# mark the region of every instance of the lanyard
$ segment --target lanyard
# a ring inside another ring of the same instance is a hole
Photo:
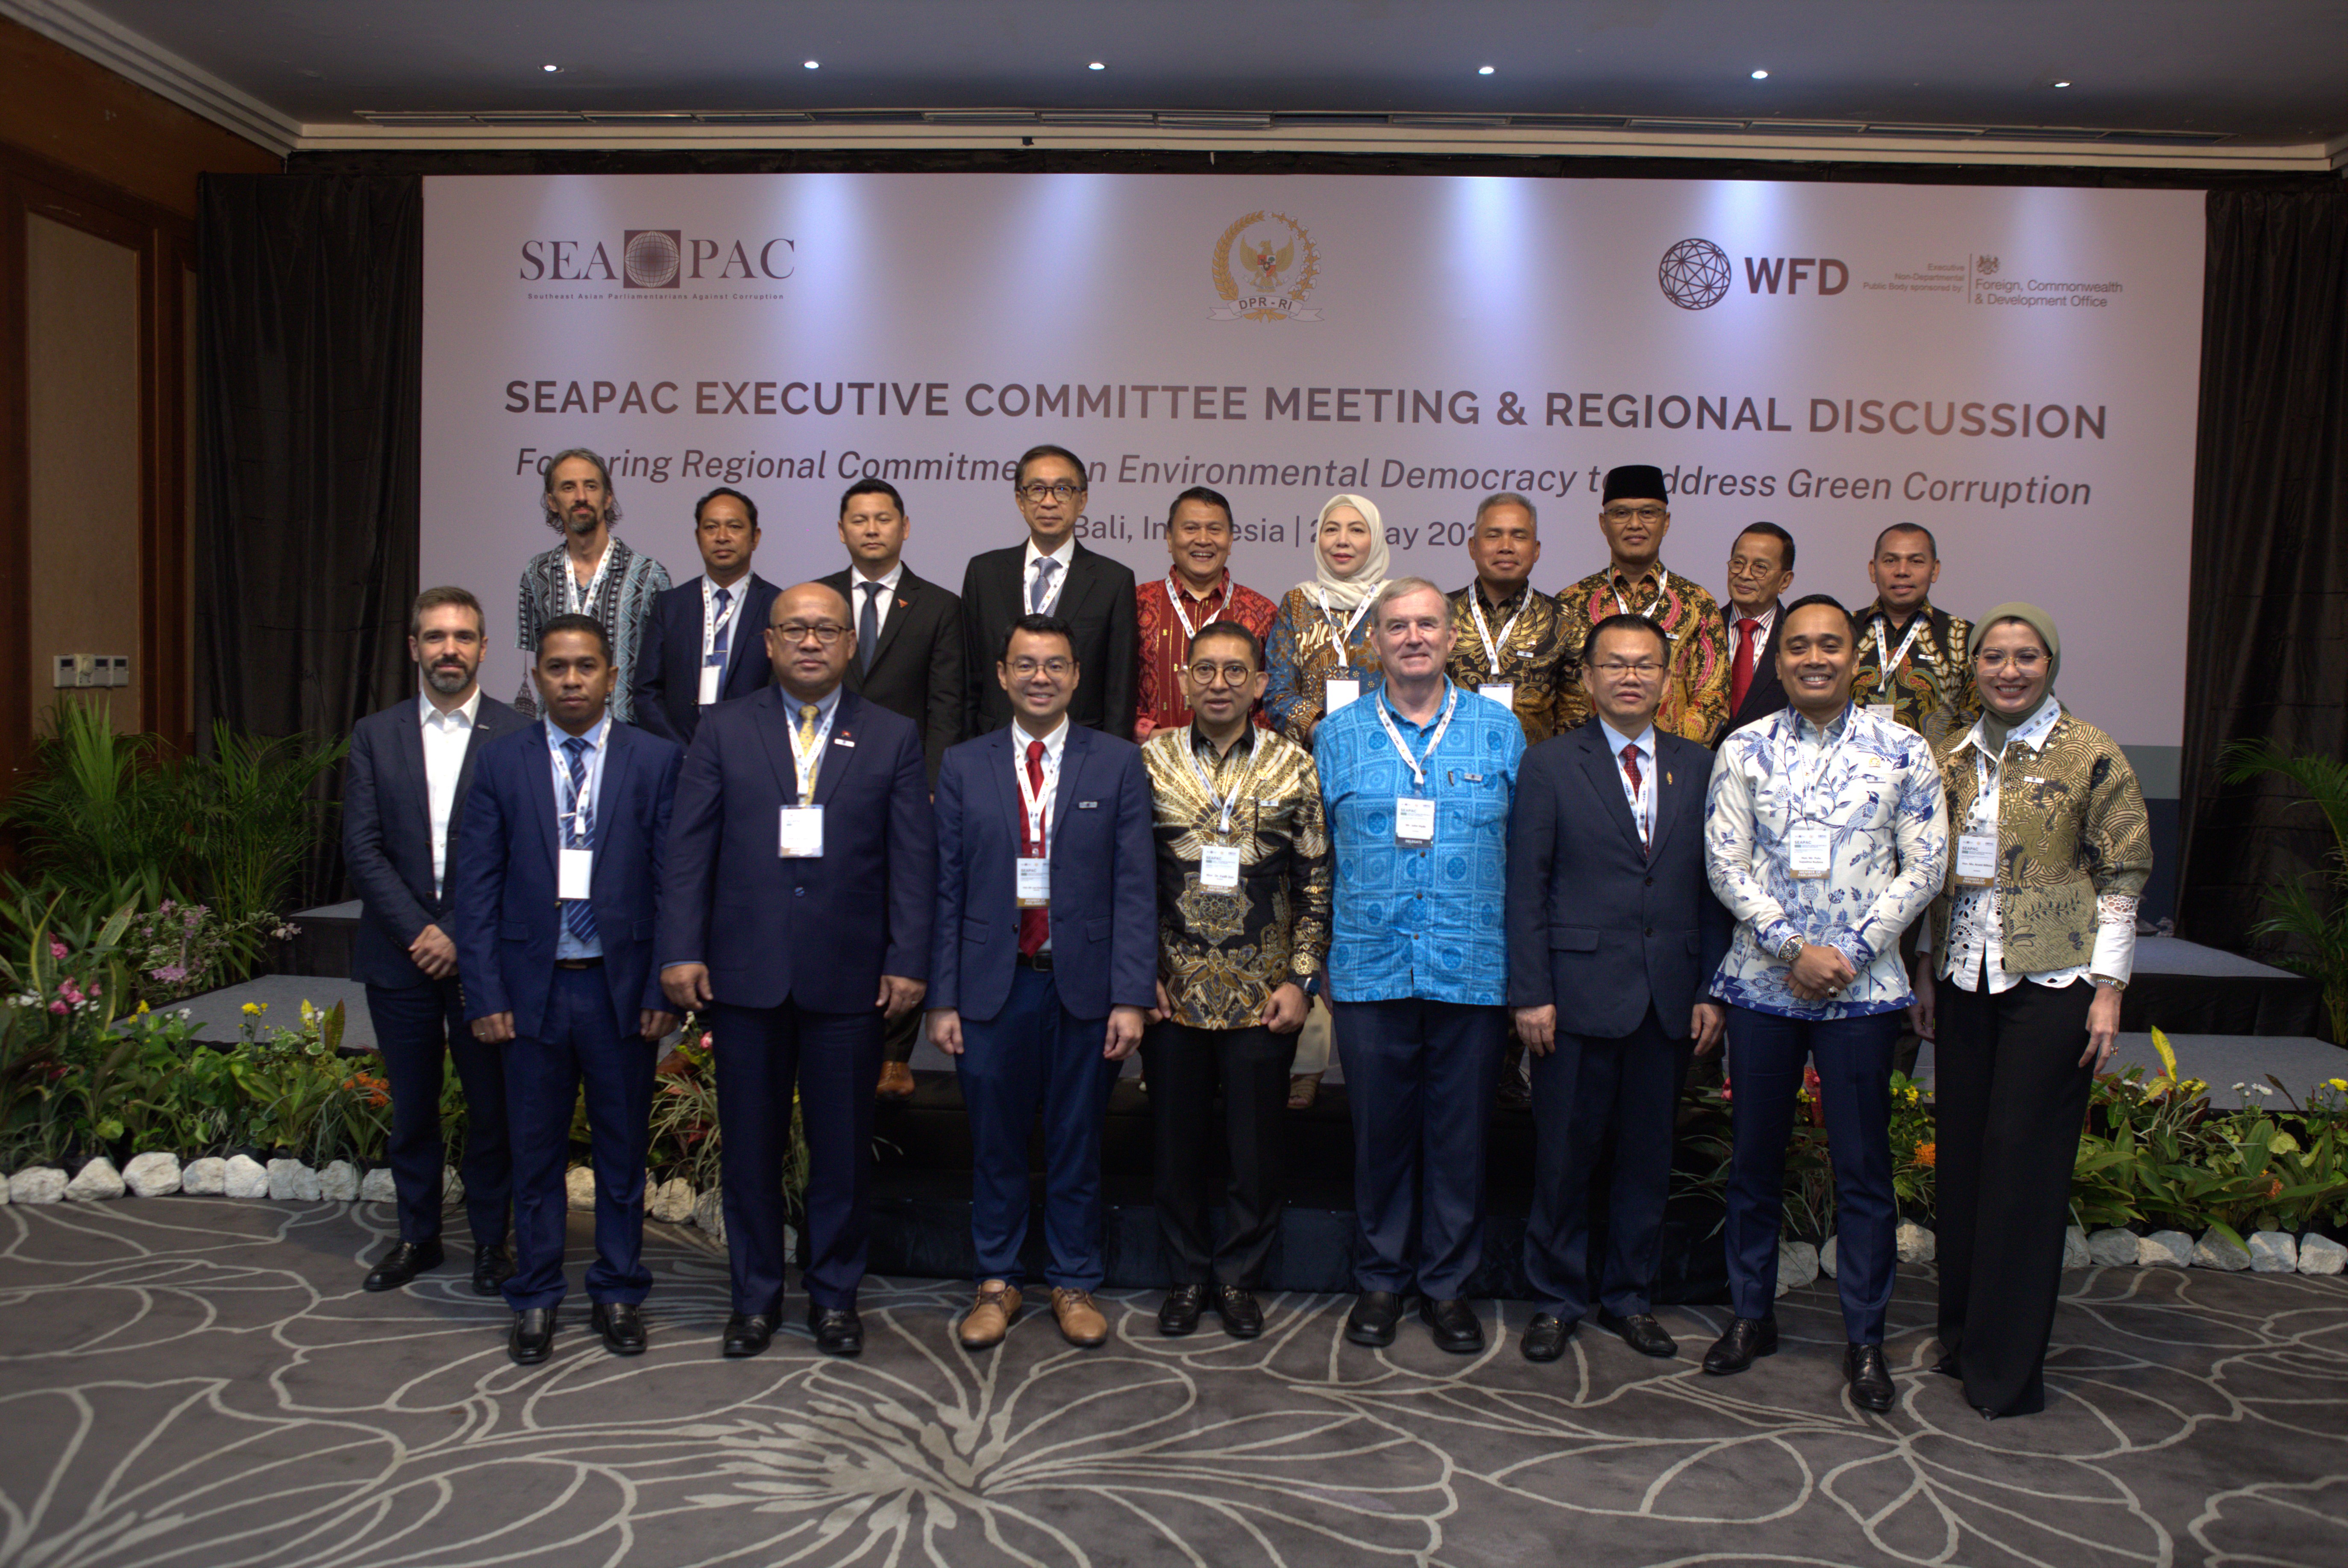
[[[1030,785],[1024,752],[1025,748],[1022,744],[1014,752],[1014,770],[1021,799],[1029,844],[1047,846],[1046,827],[1050,804],[1056,789],[1059,763],[1048,745],[1043,759],[1044,782],[1040,792]],[[1014,738],[1025,735],[1014,726]]]
[[[1364,600],[1341,626],[1329,603],[1324,588],[1316,587],[1315,591],[1324,618],[1335,638],[1337,653],[1341,663],[1351,662],[1347,652],[1354,631],[1375,600],[1375,594]]]
[[[1210,776],[1198,758],[1195,746],[1189,749],[1189,761],[1210,801],[1219,808],[1219,831],[1227,836],[1231,833],[1233,810],[1253,779],[1261,746],[1261,732],[1251,724],[1248,763],[1236,780],[1227,798],[1219,798]]]
[[[1509,636],[1530,603],[1531,594],[1528,591],[1518,610],[1502,627],[1497,639],[1490,632],[1481,604],[1479,585],[1471,584],[1468,593],[1475,624],[1484,647],[1491,676],[1498,676],[1501,672],[1501,651],[1506,645]]]
[[[1894,676],[1897,668],[1906,658],[1929,618],[1929,611],[1920,609],[1912,618],[1908,631],[1896,654],[1888,652],[1888,640],[1884,634],[1884,620],[1879,618],[1875,621],[1872,633],[1880,663],[1878,680],[1879,695],[1888,695],[1892,691]]]
[[[565,603],[567,612],[572,614],[590,614],[613,555],[613,541],[607,541],[604,551],[589,582],[583,590],[578,586],[575,573],[566,552],[562,564],[562,575],[566,592]]]
[[[1610,589],[1615,597],[1620,612],[1626,614],[1635,614],[1653,623],[1654,608],[1663,603],[1669,587],[1669,572],[1657,562],[1656,568],[1658,581],[1655,599],[1646,609],[1633,612],[1622,594],[1620,587],[1613,584],[1610,573]]]
[[[1169,573],[1163,585],[1170,605],[1184,631],[1186,649],[1189,640],[1196,636],[1196,629],[1183,606],[1180,594],[1177,590],[1175,573]],[[1210,600],[1224,590],[1220,586],[1207,596]]]
[[[559,812],[566,841],[585,841],[590,830],[587,824],[601,757],[601,748],[590,743],[582,760],[582,776],[576,787],[572,784],[568,758],[557,754],[558,777],[561,784],[561,798],[568,805]],[[571,843],[567,847],[581,847],[580,843]]]
[[[1445,735],[1457,707],[1459,688],[1456,685],[1451,686],[1442,717],[1422,758],[1414,759],[1403,737],[1395,722],[1386,700],[1380,700],[1377,705],[1380,720],[1396,751],[1413,773],[1415,788],[1424,789],[1426,764],[1432,759]]]
[[[738,584],[722,586],[712,584],[705,579],[704,603],[705,610],[704,655],[705,663],[713,656],[716,635],[720,629],[731,627],[738,616],[747,595],[747,575]],[[730,603],[722,615],[716,613],[715,605],[716,593],[721,591],[729,591]],[[732,649],[729,642],[729,659]]]

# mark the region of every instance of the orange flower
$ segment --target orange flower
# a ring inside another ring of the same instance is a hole
[[[1922,1142],[1916,1146],[1911,1161],[1912,1165],[1919,1168],[1936,1168],[1937,1146],[1931,1142]]]
[[[2269,1200],[2279,1198],[2283,1191],[2283,1184],[2279,1177],[2270,1174],[2264,1196]]]

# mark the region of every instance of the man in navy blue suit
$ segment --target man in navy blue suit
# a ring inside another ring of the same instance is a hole
[[[533,675],[544,718],[484,747],[457,844],[455,923],[468,1017],[476,1039],[503,1048],[513,1168],[517,1270],[503,1289],[515,1315],[508,1349],[518,1365],[546,1360],[564,1289],[565,1172],[573,1110],[583,1080],[594,1178],[595,1261],[584,1276],[593,1325],[613,1354],[639,1355],[646,1346],[640,1305],[652,1282],[641,1258],[644,1171],[656,1042],[675,1027],[653,965],[659,870],[681,754],[673,744],[611,718],[607,707],[615,679],[609,634],[587,615],[557,615],[541,627]]]
[[[1090,1296],[1104,1277],[1100,1142],[1107,1095],[1156,999],[1156,892],[1150,789],[1140,750],[1128,741],[1069,723],[1069,704],[1083,675],[1067,622],[1035,614],[1012,621],[994,672],[1011,706],[1011,724],[947,750],[937,785],[938,885],[927,1021],[931,1042],[955,1057],[973,1146],[973,1231],[979,1282],[975,1303],[957,1329],[965,1349],[998,1345],[1020,1313],[1029,1200],[1026,1150],[1039,1109],[1046,1167],[1045,1219],[1052,1306],[1065,1338],[1081,1347],[1103,1343],[1107,1324]]]
[[[720,486],[696,504],[695,541],[705,568],[702,576],[657,594],[644,625],[634,669],[633,710],[635,724],[682,747],[691,744],[702,715],[716,703],[749,695],[767,685],[771,674],[760,640],[778,588],[751,572],[751,560],[760,536],[756,502],[738,490]]]
[[[810,582],[778,594],[765,638],[776,684],[706,713],[680,773],[664,865],[659,948],[665,995],[680,1011],[706,1009],[715,1040],[725,1216],[734,1298],[721,1348],[727,1357],[755,1356],[767,1347],[780,1315],[787,1260],[781,1177],[796,1085],[810,1161],[806,1193],[808,1324],[825,1354],[857,1355],[863,1343],[855,1301],[867,1260],[871,1131],[884,1023],[918,1009],[927,986],[936,848],[921,728],[841,686],[858,643],[847,600],[830,587]]]
[[[396,1194],[400,1240],[364,1279],[366,1291],[393,1290],[441,1264],[441,1185],[444,1154],[440,1120],[444,1053],[453,1059],[468,1105],[460,1167],[474,1248],[473,1289],[492,1295],[513,1269],[506,1251],[510,1181],[501,1061],[466,1027],[446,876],[448,856],[480,748],[491,738],[523,727],[514,709],[483,695],[477,681],[485,646],[483,615],[476,597],[460,587],[436,587],[420,593],[412,609],[408,649],[422,676],[419,696],[363,718],[354,729],[345,776],[343,819],[346,863],[363,905],[352,975],[366,987],[367,1006],[390,1088],[393,1119],[386,1148]]]
[[[1600,1323],[1645,1356],[1672,1357],[1677,1346],[1650,1311],[1668,1186],[1676,1104],[1691,1055],[1714,1050],[1725,1026],[1725,1008],[1709,999],[1709,981],[1728,945],[1732,923],[1709,888],[1703,827],[1712,752],[1654,726],[1669,671],[1670,644],[1658,626],[1638,614],[1601,619],[1586,640],[1581,678],[1594,712],[1581,727],[1531,748],[1521,764],[1512,817],[1507,896],[1510,1001],[1518,1031],[1530,1054],[1537,1161],[1524,1262],[1540,1306],[1519,1346],[1528,1360],[1555,1361],[1595,1300]],[[1599,1267],[1588,1259],[1590,1179],[1610,1132],[1613,1142],[1605,1259]]]

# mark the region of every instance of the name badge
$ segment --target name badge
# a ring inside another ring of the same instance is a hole
[[[824,808],[820,805],[786,806],[780,808],[778,851],[781,858],[821,858],[823,854],[823,828]]]
[[[1395,799],[1395,835],[1398,843],[1421,845],[1432,843],[1436,826],[1436,802],[1429,799],[1406,797]]]
[[[698,702],[700,706],[714,705],[718,699],[719,688],[724,671],[722,665],[706,664],[699,670]]]
[[[1959,838],[1956,851],[1956,883],[1967,887],[1988,887],[1995,884],[1998,861],[1998,846],[1996,830],[1984,828],[1963,832]]]
[[[1514,687],[1513,683],[1487,683],[1479,688],[1479,694],[1507,708],[1513,709]]]
[[[1324,714],[1334,714],[1359,698],[1361,692],[1361,681],[1357,678],[1327,677],[1324,681]]]
[[[1015,869],[1015,902],[1019,908],[1048,907],[1050,897],[1050,865],[1047,856],[1024,857],[1017,858]]]
[[[563,901],[584,901],[591,897],[592,850],[565,847],[558,849],[558,899]]]
[[[1889,702],[1871,702],[1867,705],[1867,711],[1872,716],[1890,723],[1898,723],[1896,706]]]
[[[1236,846],[1206,846],[1202,850],[1199,884],[1205,889],[1224,892],[1235,891],[1240,886],[1241,851]]]
[[[1830,869],[1831,830],[1824,825],[1801,825],[1790,830],[1787,841],[1790,874],[1797,878],[1818,878],[1826,876]]]

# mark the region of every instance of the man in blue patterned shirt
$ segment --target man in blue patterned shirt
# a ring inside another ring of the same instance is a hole
[[[1896,1212],[1889,1141],[1889,1077],[1910,990],[1898,952],[1900,933],[1926,909],[1942,882],[1948,853],[1947,809],[1939,772],[1923,737],[1850,702],[1858,641],[1849,612],[1829,595],[1809,595],[1785,611],[1772,649],[1790,707],[1734,733],[1721,747],[1709,788],[1705,848],[1709,881],[1738,925],[1712,989],[1730,1006],[1727,1032],[1735,1115],[1725,1238],[1735,1320],[1704,1359],[1706,1373],[1734,1375],[1777,1347],[1774,1310],[1785,1152],[1806,1057],[1816,1064],[1835,1175],[1838,1285],[1848,1341],[1845,1372],[1858,1404],[1888,1410],[1894,1392],[1880,1345],[1894,1277]]]
[[[1482,1328],[1461,1295],[1480,1258],[1487,1120],[1508,1028],[1504,911],[1508,830],[1524,732],[1509,708],[1457,686],[1444,673],[1455,639],[1448,599],[1424,578],[1391,580],[1372,602],[1372,640],[1385,675],[1383,691],[1325,717],[1313,738],[1336,867],[1329,969],[1333,1008],[1353,1113],[1360,1292],[1345,1332],[1354,1344],[1391,1345],[1406,1298],[1416,1290],[1437,1346],[1464,1355],[1482,1348]]]

